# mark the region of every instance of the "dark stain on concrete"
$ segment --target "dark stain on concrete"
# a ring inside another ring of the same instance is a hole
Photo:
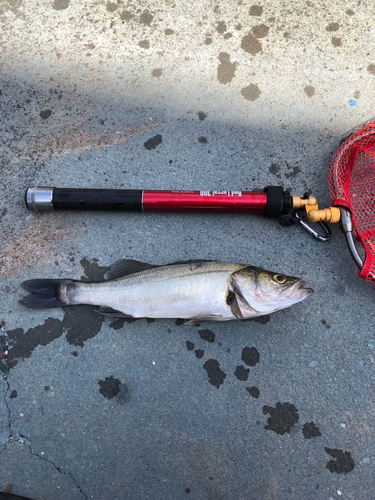
[[[294,166],[296,167],[293,167],[291,172],[286,172],[285,175],[286,178],[295,178],[301,171],[301,170],[298,166]]]
[[[120,15],[120,19],[128,22],[132,20],[135,16],[134,15],[131,11],[127,10],[124,10]]]
[[[209,45],[212,43],[213,43],[213,42],[212,38],[209,37],[205,38],[204,43],[204,44]]]
[[[200,121],[204,121],[207,116],[207,114],[206,114],[202,111],[200,111],[197,113]]]
[[[353,93],[353,98],[355,99],[359,99],[361,94],[360,91],[358,91],[358,90]]]
[[[238,32],[239,31],[242,29],[242,25],[240,23],[236,25],[235,28]]]
[[[326,31],[330,32],[334,32],[339,30],[340,26],[339,23],[335,22],[333,22],[327,25],[329,26],[326,27]]]
[[[307,423],[304,424],[302,428],[302,432],[305,439],[310,439],[314,437],[318,437],[321,436],[320,430],[319,429],[312,420],[311,422]]]
[[[174,30],[169,28],[168,28],[164,30],[164,34],[167,36],[173,35],[174,34]]]
[[[39,346],[45,346],[52,342],[63,334],[63,322],[58,319],[56,319],[49,317],[43,324],[29,329],[25,334],[22,328],[7,331],[10,347],[8,357],[9,367],[12,368],[16,366],[19,360],[23,360],[30,357],[35,348]]]
[[[41,118],[45,120],[46,119],[47,119],[51,116],[52,112],[52,110],[44,110],[39,113],[39,114]]]
[[[68,8],[70,3],[70,0],[54,0],[52,7],[55,10],[64,10]]]
[[[260,356],[259,351],[254,347],[250,347],[252,348],[245,346],[242,352],[241,359],[247,366],[255,366],[260,360]]]
[[[242,365],[238,365],[240,366],[237,366],[234,372],[234,374],[238,380],[245,381],[247,381],[249,374],[249,369],[247,369]]]
[[[276,176],[280,178],[281,176],[279,174],[280,170],[280,166],[279,165],[275,163],[271,163],[271,166],[269,168],[269,173]]]
[[[100,282],[105,281],[103,277],[106,271],[107,271],[111,268],[108,266],[98,266],[98,259],[94,258],[90,261],[85,257],[80,260],[80,264],[84,270],[84,275],[81,275],[80,280],[87,282],[92,281],[96,282]]]
[[[204,354],[204,350],[200,349],[196,349],[195,352],[197,358],[200,359],[202,358]]]
[[[249,321],[258,322],[256,323],[264,324],[268,323],[270,320],[270,315],[266,315],[262,316],[253,318],[250,318]],[[277,175],[276,175],[278,177],[282,177]]]
[[[162,69],[160,68],[155,68],[152,72],[152,76],[158,78],[160,78],[162,74]]]
[[[342,39],[338,37],[332,37],[331,40],[332,45],[336,47],[338,47],[342,45]]]
[[[260,97],[261,93],[261,92],[257,84],[250,84],[250,85],[246,87],[241,89],[241,94],[246,100],[250,101],[254,101]]]
[[[78,357],[78,352],[77,351],[73,351],[71,354],[76,357]]]
[[[202,136],[198,138],[199,143],[203,144],[207,144],[208,142],[207,137],[203,136]]]
[[[263,12],[263,6],[257,5],[252,5],[249,12],[250,16],[261,16]]]
[[[216,31],[220,34],[224,34],[227,30],[227,27],[224,21],[220,21],[217,25],[216,27]]]
[[[129,388],[126,383],[121,383],[120,385],[119,392],[116,396],[116,400],[120,405],[124,405],[130,402],[131,398],[131,393]]]
[[[219,53],[219,59],[220,63],[217,69],[217,78],[221,84],[226,84],[232,81],[235,73],[236,67],[236,63],[230,63],[230,54],[223,52]]]
[[[344,452],[340,449],[331,449],[325,446],[323,450],[335,459],[327,462],[326,467],[331,473],[345,474],[351,472],[355,467],[355,463],[351,456],[351,453],[346,451]]]
[[[215,340],[215,333],[208,329],[203,329],[205,330],[199,330],[198,332],[200,336],[201,339],[206,341],[210,343],[213,343]]]
[[[228,39],[232,37],[233,36],[232,33],[228,32],[229,33],[225,33],[223,36],[224,39]]]
[[[315,88],[312,86],[305,86],[304,89],[305,94],[310,98],[311,97],[315,94]]]
[[[48,392],[51,388],[50,386],[44,386],[44,391]]]
[[[351,9],[347,9],[346,12],[346,14],[350,16],[354,16],[355,14],[355,12]]]
[[[125,323],[125,319],[129,319],[133,320],[132,322],[137,320],[134,318],[117,318],[109,324],[109,327],[115,330],[119,330],[122,329]]]
[[[121,386],[120,380],[115,378],[111,375],[110,377],[107,377],[103,380],[98,380],[98,383],[100,387],[99,391],[105,398],[110,399],[114,398],[120,391],[120,384]]]
[[[190,342],[191,341],[186,341],[186,344],[187,350],[191,351],[194,350],[194,343]]]
[[[298,410],[294,405],[287,402],[283,403],[277,402],[275,408],[265,405],[263,408],[263,412],[266,416],[268,414],[272,415],[267,419],[267,424],[268,425],[264,426],[265,430],[269,430],[273,431],[278,434],[282,435],[286,433],[289,433],[293,425],[295,425],[299,420]]]
[[[209,379],[209,383],[213,385],[217,388],[219,388],[222,384],[227,376],[225,372],[223,372],[220,368],[220,363],[216,360],[212,359],[208,359],[204,364],[203,367],[207,372],[208,377]]]
[[[283,36],[285,39],[289,39],[290,37],[291,36],[289,32],[285,32],[284,31]]]
[[[269,31],[269,27],[263,24],[262,24],[252,28],[252,32],[255,37],[258,38],[262,38],[266,37]]]
[[[162,135],[160,134],[158,134],[153,137],[149,139],[144,143],[144,147],[149,150],[156,149],[156,147],[162,143]]]
[[[253,398],[258,399],[260,394],[260,389],[255,386],[251,386],[253,387],[246,387],[246,390]]]
[[[100,331],[105,317],[95,312],[95,306],[79,305],[81,306],[71,306],[66,309],[64,318],[61,324],[64,331],[66,330],[66,340],[69,344],[82,347],[84,346],[84,342],[96,336]]]
[[[367,70],[370,74],[375,75],[375,64],[373,63],[371,63],[367,68]]]
[[[18,395],[18,394],[16,390],[12,390],[11,394],[10,395],[10,399],[13,399],[17,397]]]
[[[108,2],[106,6],[106,10],[109,12],[113,12],[117,10],[119,6],[117,3]]]
[[[246,52],[250,53],[251,55],[255,55],[260,52],[262,51],[262,46],[260,42],[250,33],[249,34],[243,37],[241,41],[241,48]]]
[[[190,488],[186,487],[185,490],[187,494],[189,494],[191,490]]]
[[[143,40],[141,41],[140,41],[138,45],[142,48],[145,49],[149,49],[150,47],[150,42],[147,40]]]
[[[143,11],[139,18],[139,22],[142,24],[149,26],[154,18],[154,17],[149,10],[148,11],[147,9]]]

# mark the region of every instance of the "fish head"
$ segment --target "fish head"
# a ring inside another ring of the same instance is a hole
[[[299,278],[288,276],[275,272],[269,271],[259,268],[249,266],[232,274],[234,286],[234,290],[240,301],[241,307],[250,311],[255,311],[259,315],[269,314],[275,311],[286,308],[305,299],[315,292],[310,288],[305,288],[305,281]]]

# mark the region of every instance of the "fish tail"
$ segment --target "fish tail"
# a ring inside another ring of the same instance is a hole
[[[39,309],[59,307],[70,305],[73,303],[67,299],[67,289],[75,287],[74,281],[65,279],[36,279],[34,280],[28,280],[23,282],[21,286],[31,293],[20,300],[20,303],[29,308]],[[72,285],[65,285],[67,284],[74,284]]]

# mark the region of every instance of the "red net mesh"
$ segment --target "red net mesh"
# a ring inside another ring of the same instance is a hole
[[[329,191],[333,205],[346,207],[351,211],[354,230],[357,238],[365,249],[366,255],[365,262],[359,276],[375,284],[375,121],[373,120],[352,134],[338,149],[332,161],[329,178]]]

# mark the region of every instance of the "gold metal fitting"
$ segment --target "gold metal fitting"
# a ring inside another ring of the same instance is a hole
[[[307,206],[313,206],[317,205],[317,201],[315,197],[311,196],[310,196],[306,199],[302,198],[299,196],[292,196],[292,203],[293,209],[298,209]]]
[[[307,216],[310,221],[315,222],[320,222],[318,221],[336,223],[340,221],[341,213],[339,207],[332,207],[324,209],[318,210],[318,207],[312,209],[308,211]]]

